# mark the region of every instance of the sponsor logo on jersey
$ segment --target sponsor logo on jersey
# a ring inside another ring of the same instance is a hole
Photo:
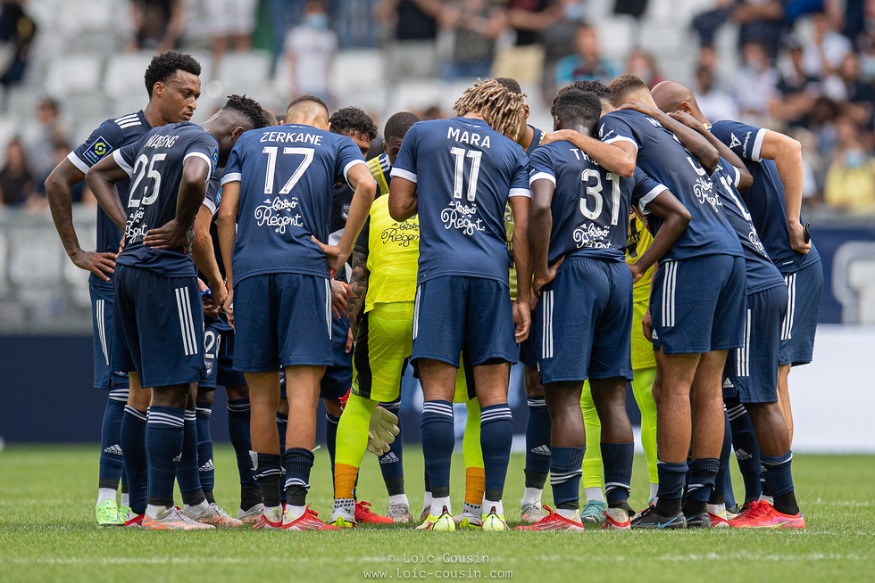
[[[108,153],[112,151],[112,147],[106,139],[100,136],[82,153],[82,158],[91,165],[95,164],[105,157]]]
[[[741,145],[741,142],[734,133],[730,133],[730,143],[729,145],[730,149],[736,148],[737,147]]]

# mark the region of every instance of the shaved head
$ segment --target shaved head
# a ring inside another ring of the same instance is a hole
[[[685,85],[676,81],[668,80],[658,84],[652,89],[651,93],[656,104],[661,110],[667,113],[671,113],[681,111],[689,113],[695,118],[702,123],[708,123],[698,105],[695,97],[691,89]]]
[[[297,98],[290,103],[286,112],[286,123],[295,124],[308,125],[327,130],[329,126],[329,111],[324,101],[317,97],[310,95],[304,95]]]

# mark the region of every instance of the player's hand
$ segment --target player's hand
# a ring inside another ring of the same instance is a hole
[[[580,134],[574,130],[562,129],[547,134],[543,136],[540,145],[546,145],[554,142],[563,141],[570,141]]]
[[[636,262],[632,264],[627,264],[631,272],[632,276],[632,280],[633,284],[636,283],[643,277],[644,273],[641,271]]]
[[[633,110],[655,118],[663,114],[659,109],[637,100],[633,100],[617,108],[620,110]]]
[[[71,256],[72,263],[78,267],[91,273],[105,281],[109,281],[110,277],[114,272],[116,254],[108,252],[101,252],[103,253],[85,251],[81,249]]]
[[[379,457],[383,455],[389,451],[391,445],[400,431],[397,425],[399,419],[393,413],[378,405],[371,415],[368,433],[368,442],[367,449]]]
[[[342,268],[348,257],[348,253],[344,254],[339,245],[326,245],[311,235],[311,240],[325,253],[328,264],[329,272],[329,276],[333,278],[336,273]]]
[[[332,304],[332,311],[335,317],[349,317],[348,300],[348,284],[344,282],[334,279],[331,280]]]
[[[347,329],[347,338],[344,351],[345,351],[345,354],[349,354],[352,351],[354,343],[354,334],[351,326],[350,328]]]
[[[210,293],[211,301],[215,307],[217,313],[216,317],[218,317],[218,312],[224,304],[228,293],[224,283],[225,282],[219,281],[210,285]]]
[[[671,118],[693,129],[698,130],[703,127],[701,123],[697,120],[690,114],[686,112],[682,111],[678,111],[666,114]]]
[[[225,296],[225,300],[223,304],[223,310],[225,313],[229,323],[234,329],[235,327],[233,304],[233,297],[234,293],[232,288],[227,289],[227,295]]]
[[[559,268],[564,261],[565,257],[563,256],[551,266],[548,266],[547,272],[542,274],[536,273],[534,274],[532,288],[533,294],[540,299],[542,288],[552,282],[556,276]]]
[[[789,238],[790,244],[794,251],[801,254],[808,254],[811,248],[810,237],[808,233],[807,228],[797,221],[788,222]]]
[[[189,230],[182,228],[175,219],[172,219],[160,227],[147,230],[143,240],[144,245],[158,249],[177,249],[179,248],[188,249],[190,241],[190,234]]]
[[[528,338],[531,324],[531,309],[528,301],[517,301],[513,302],[513,316],[515,328],[515,340],[517,344],[520,344]]]
[[[646,311],[642,320],[642,329],[644,337],[648,340],[652,342],[653,338],[652,331],[652,318],[650,310],[649,309]]]

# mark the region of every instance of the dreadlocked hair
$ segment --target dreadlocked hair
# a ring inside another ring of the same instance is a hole
[[[515,141],[525,118],[525,94],[514,92],[494,79],[484,81],[479,80],[466,90],[460,98],[454,103],[454,109],[457,116],[463,116],[470,113],[474,113],[482,117],[490,127],[509,138]]]

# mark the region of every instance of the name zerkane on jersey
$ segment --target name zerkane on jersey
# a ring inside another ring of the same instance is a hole
[[[453,140],[462,144],[470,145],[482,148],[491,148],[490,139],[488,135],[484,136],[475,132],[470,132],[466,130],[462,130],[457,128],[448,127],[447,140]]]
[[[260,137],[260,142],[302,143],[304,143],[318,146],[321,145],[322,137],[323,136],[309,133],[293,132],[266,132]]]

